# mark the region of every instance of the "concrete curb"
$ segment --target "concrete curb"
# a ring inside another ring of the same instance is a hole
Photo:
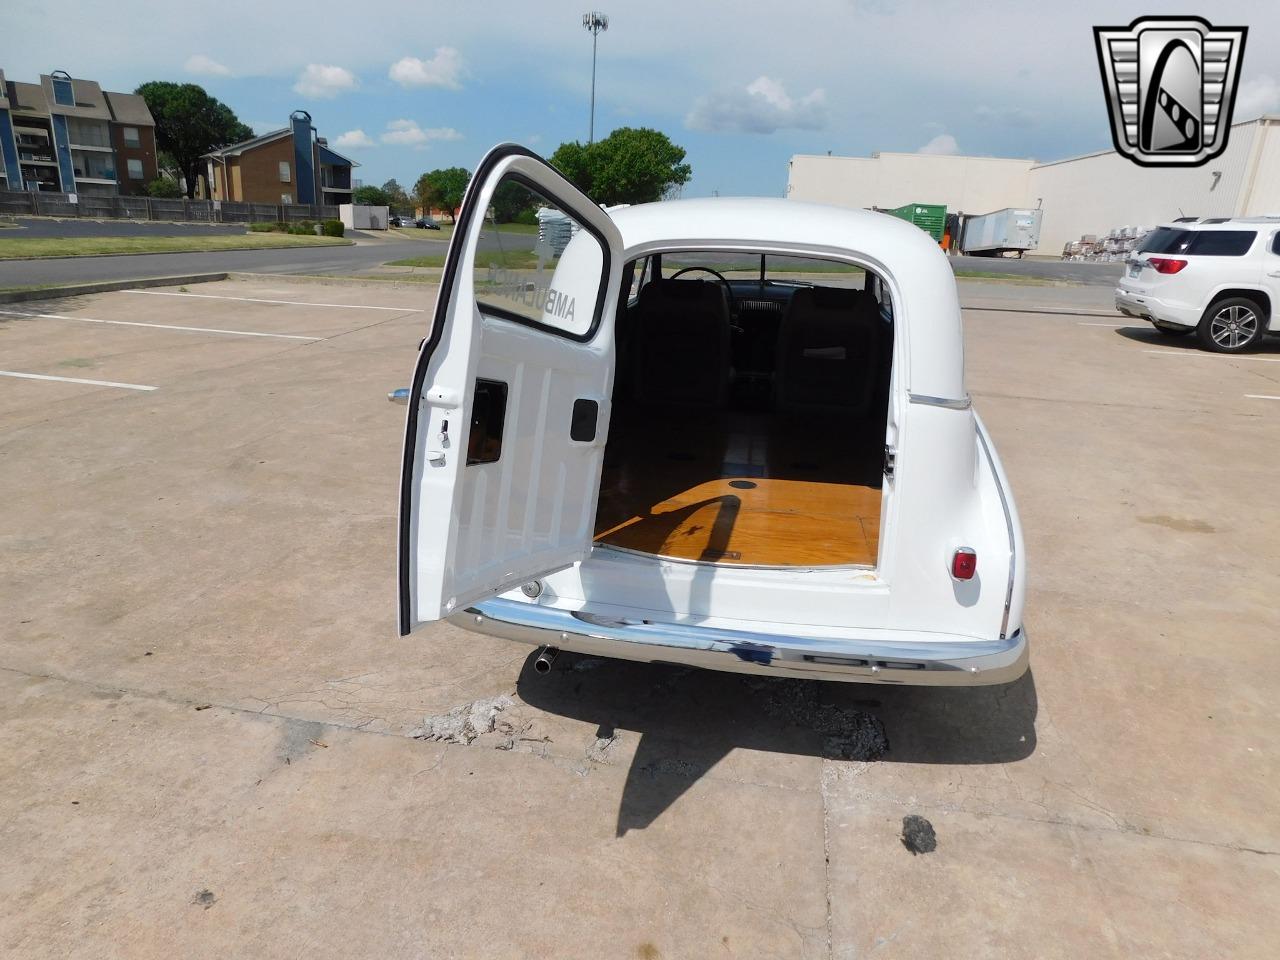
[[[1017,307],[968,305],[961,303],[961,309],[984,312],[999,312],[1041,314],[1071,316],[1134,319],[1125,317],[1117,311],[1105,312],[1087,309],[1077,309],[1053,307]]]
[[[276,273],[230,272],[226,278],[234,280],[257,281],[271,280],[276,281],[293,281],[326,285],[339,285],[352,286],[376,284],[380,286],[399,285],[408,288],[421,288],[429,282],[408,280],[395,277],[384,278],[372,277],[330,276],[322,275]],[[439,278],[433,278],[433,282]]]
[[[101,281],[40,289],[0,292],[0,303],[11,303],[45,299],[52,299],[117,291],[122,290],[220,281],[228,278],[228,273],[213,273],[114,281]]]

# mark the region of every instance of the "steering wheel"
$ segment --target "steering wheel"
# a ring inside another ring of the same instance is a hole
[[[679,270],[666,279],[674,280],[687,273],[701,271],[713,275],[724,288],[727,296],[730,318],[736,316],[736,300],[730,283],[721,273],[709,267],[701,266],[690,266]]]

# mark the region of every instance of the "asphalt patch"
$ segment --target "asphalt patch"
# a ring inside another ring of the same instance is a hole
[[[917,815],[908,815],[903,818],[901,841],[903,845],[913,856],[923,853],[930,853],[935,851],[937,846],[936,834],[933,826],[929,820]]]

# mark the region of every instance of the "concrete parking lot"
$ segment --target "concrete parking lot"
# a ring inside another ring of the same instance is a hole
[[[542,957],[575,958],[1271,957],[1280,933],[1280,815],[1275,802],[1280,676],[1274,665],[1280,590],[1280,339],[1245,357],[1216,357],[1105,312],[1106,295],[1064,287],[962,283],[966,314],[968,385],[1006,463],[1027,535],[1032,672],[1010,687],[953,690],[775,681],[562,656],[547,678],[532,673],[532,650],[443,626],[401,639],[395,632],[395,511],[403,413],[385,394],[407,383],[435,287],[261,279],[0,306],[0,853],[0,954],[16,957]],[[889,747],[877,760],[846,759],[849,732],[881,724]],[[899,839],[906,814],[933,822],[937,851],[913,856]]]

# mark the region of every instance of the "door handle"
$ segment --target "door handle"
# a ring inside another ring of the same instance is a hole
[[[1280,270],[1275,271],[1268,271],[1267,276],[1274,278],[1280,278]]]

